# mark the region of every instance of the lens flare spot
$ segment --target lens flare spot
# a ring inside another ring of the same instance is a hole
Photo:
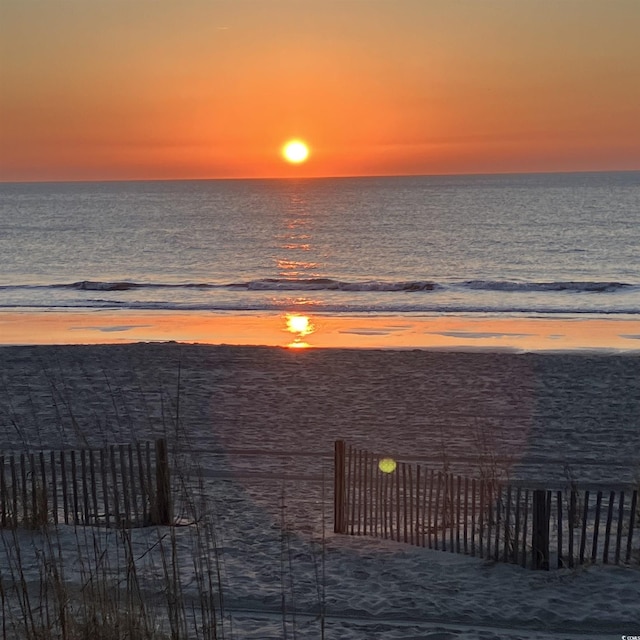
[[[379,461],[378,465],[380,470],[384,473],[392,473],[396,470],[397,465],[396,461],[392,458],[383,458]]]

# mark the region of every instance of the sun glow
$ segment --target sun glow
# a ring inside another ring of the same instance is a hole
[[[298,333],[302,335],[306,335],[308,333],[310,322],[309,318],[306,316],[295,316],[291,315],[287,317],[287,324],[288,330],[294,333]]]
[[[294,341],[287,345],[291,348],[305,348],[311,346],[306,342],[301,339],[315,331],[315,327],[308,316],[289,314],[286,317],[286,330],[296,335]]]
[[[304,162],[308,159],[309,153],[309,148],[307,144],[300,140],[291,140],[286,142],[282,149],[282,155],[287,162],[294,164],[299,164]]]

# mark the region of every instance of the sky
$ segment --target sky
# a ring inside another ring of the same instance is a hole
[[[0,181],[244,178],[627,170],[640,170],[640,0],[0,0]],[[307,162],[294,166],[283,161],[279,149],[290,138],[304,139],[312,150]]]

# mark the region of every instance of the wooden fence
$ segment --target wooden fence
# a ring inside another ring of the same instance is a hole
[[[78,450],[42,451],[0,456],[0,528],[37,527],[52,523],[129,527],[171,523],[170,475],[166,439],[160,439],[152,443],[148,442],[131,445],[114,445],[98,450],[86,449]]]
[[[575,487],[557,490],[533,488],[518,484],[506,484],[490,478],[474,479],[427,469],[419,465],[400,462],[346,445],[344,441],[335,441],[334,528],[336,533],[382,537],[419,546],[544,569],[552,567],[573,567],[578,564],[601,562],[606,563],[639,562],[638,553],[633,550],[632,543],[637,514],[638,490],[579,489]]]

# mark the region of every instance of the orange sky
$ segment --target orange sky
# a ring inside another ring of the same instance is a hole
[[[0,180],[144,179],[418,174],[640,169],[640,0],[210,0],[0,0]],[[287,166],[278,155],[283,142],[292,136],[307,140],[313,150],[310,160],[302,166]]]

